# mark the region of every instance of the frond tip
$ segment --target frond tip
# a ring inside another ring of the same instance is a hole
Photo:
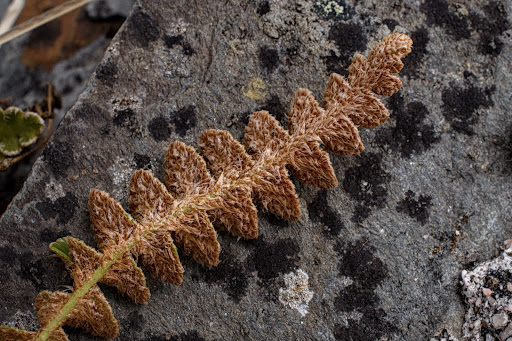
[[[367,128],[373,128],[385,122],[389,117],[389,113],[381,101],[371,93],[386,96],[390,96],[400,89],[402,82],[392,74],[401,70],[403,66],[401,59],[411,52],[412,41],[407,35],[396,33],[385,38],[375,47],[371,51],[367,59],[361,55],[355,55],[349,69],[348,83],[342,76],[335,73],[331,75],[324,94],[325,101],[324,105],[325,109],[344,112],[346,116],[352,120],[354,124]]]

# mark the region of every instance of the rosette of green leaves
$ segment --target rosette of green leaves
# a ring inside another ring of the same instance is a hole
[[[25,112],[16,107],[10,107],[4,110],[0,109],[0,159],[2,158],[2,154],[5,156],[14,156],[19,154],[23,147],[27,147],[34,143],[44,130],[45,126],[44,121],[37,113],[31,112]]]

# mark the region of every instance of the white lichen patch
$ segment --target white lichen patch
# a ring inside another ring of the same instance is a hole
[[[308,307],[309,303],[312,298],[314,293],[310,291],[308,286],[309,282],[309,275],[300,268],[296,272],[292,272],[284,276],[286,287],[279,289],[279,301],[285,305],[298,310],[303,318],[308,312]]]
[[[129,185],[129,181],[133,172],[133,169],[126,160],[122,158],[118,158],[111,167],[108,168],[108,173],[111,174],[115,189],[112,192],[112,197],[122,200],[127,197],[127,190]]]
[[[30,330],[38,329],[37,319],[33,313],[29,311],[23,312],[18,310],[14,315],[11,321],[5,321],[0,324],[12,328]]]
[[[323,10],[326,14],[330,14],[332,13],[336,15],[342,14],[345,10],[345,7],[337,2],[332,0],[320,0],[322,1],[317,1],[316,4],[317,6],[323,9]]]
[[[354,310],[350,312],[343,312],[339,314],[338,313],[338,317],[343,326],[347,328],[350,327],[350,321],[354,321],[356,322],[360,321],[363,316],[361,312]]]
[[[57,200],[57,199],[65,196],[65,194],[62,185],[58,183],[55,183],[52,178],[49,183],[47,183],[45,187],[45,196],[51,200],[53,201]]]

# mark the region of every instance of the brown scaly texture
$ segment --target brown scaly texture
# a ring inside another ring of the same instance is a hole
[[[330,189],[338,183],[327,152],[323,148],[344,155],[357,155],[363,151],[363,146],[356,126],[371,128],[382,124],[389,116],[387,109],[373,93],[384,96],[393,95],[401,86],[401,81],[391,73],[399,72],[403,66],[401,59],[411,51],[412,40],[407,36],[397,33],[383,39],[370,53],[367,59],[359,54],[355,56],[349,70],[348,80],[337,74],[332,74],[326,87],[323,106],[319,105],[308,89],[299,89],[291,105],[289,116],[289,132],[282,128],[277,120],[265,111],[256,112],[250,118],[242,145],[226,131],[206,130],[199,141],[201,156],[191,147],[179,142],[170,143],[165,159],[165,186],[148,171],[135,171],[130,183],[129,206],[134,218],[106,193],[95,189],[91,191],[89,201],[90,215],[100,253],[70,236],[59,240],[50,246],[66,264],[74,280],[73,293],[42,291],[35,300],[38,317],[43,327],[36,333],[4,327],[0,327],[0,340],[68,340],[61,328],[64,324],[85,329],[97,336],[111,338],[117,336],[118,326],[108,303],[96,284],[100,282],[113,286],[136,302],[145,303],[150,298],[144,275],[131,255],[161,280],[175,284],[182,283],[183,271],[176,246],[182,249],[200,263],[209,266],[218,265],[220,248],[214,227],[244,238],[256,238],[258,234],[257,215],[253,200],[275,215],[288,220],[298,220],[300,216],[300,203],[293,184],[289,178],[287,168],[300,180],[311,186]],[[77,303],[66,313],[62,313],[60,308],[73,296]],[[39,337],[44,331],[49,333],[44,337]]]
[[[297,221],[300,217],[300,203],[293,184],[289,177],[288,172],[285,166],[279,163],[274,163],[267,166],[267,176],[261,176],[258,185],[254,186],[255,198],[257,202],[267,210],[281,218],[293,221]],[[261,111],[253,114],[246,128],[243,142],[249,153],[255,159],[273,159],[277,157],[280,149],[284,147],[289,140],[289,135],[284,129],[280,127],[279,122],[266,111]]]

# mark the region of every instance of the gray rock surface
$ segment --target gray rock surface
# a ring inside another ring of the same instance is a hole
[[[136,0],[97,0],[87,4],[85,7],[87,14],[90,18],[97,19],[104,19],[119,16],[123,17],[127,17],[131,10]]]
[[[392,117],[382,127],[361,132],[367,150],[359,157],[331,157],[341,185],[332,190],[316,190],[294,181],[302,204],[302,219],[290,224],[260,211],[260,238],[252,241],[239,240],[220,232],[221,264],[209,270],[182,256],[186,272],[182,286],[165,285],[148,275],[152,298],[146,306],[135,305],[108,287],[104,290],[121,325],[119,340],[199,339],[204,340],[272,339],[281,340],[427,340],[432,337],[461,338],[466,306],[461,294],[460,272],[499,255],[502,242],[511,236],[511,120],[509,113],[512,44],[510,28],[512,1],[491,2],[431,0],[339,1],[171,1],[139,1],[127,22],[113,40],[96,72],[34,167],[26,185],[0,220],[0,323],[35,329],[34,298],[41,289],[58,290],[72,283],[60,261],[50,256],[47,245],[59,237],[70,234],[94,245],[86,202],[90,188],[105,190],[127,207],[128,180],[135,169],[147,168],[163,179],[162,161],[167,144],[175,139],[196,146],[200,133],[207,128],[227,129],[240,140],[249,113],[266,108],[286,125],[285,115],[296,88],[307,87],[320,99],[330,71],[345,73],[353,53],[366,52],[381,38],[394,31],[409,33],[415,42],[413,53],[405,59],[402,90],[387,101]],[[90,335],[71,330],[71,340],[95,340]],[[294,286],[304,291],[292,295]]]

